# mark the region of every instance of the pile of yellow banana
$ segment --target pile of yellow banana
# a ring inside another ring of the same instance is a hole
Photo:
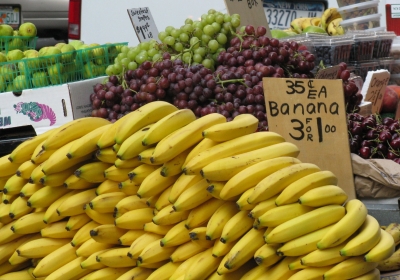
[[[394,239],[388,231],[382,230],[377,220],[368,214],[365,205],[358,199],[348,200],[346,193],[337,185],[338,180],[332,172],[320,169],[316,164],[300,162],[297,158],[300,151],[297,146],[284,140],[280,135],[272,132],[256,132],[258,120],[250,114],[242,114],[229,123],[222,115],[215,113],[197,119],[191,110],[179,110],[168,102],[154,101],[112,123],[100,118],[83,118],[72,121],[22,143],[8,155],[0,158],[0,198],[0,280],[47,279],[87,279],[157,279],[183,280],[194,279],[327,279],[379,279],[378,264],[391,256],[395,248]]]
[[[337,8],[327,8],[321,17],[303,18],[297,18],[292,21],[290,25],[291,26],[290,30],[299,34],[303,32],[307,27],[312,26],[321,28],[321,31],[325,31],[328,35],[332,36],[339,35],[343,35],[345,32],[343,28],[340,24],[342,18],[340,14],[337,10]]]

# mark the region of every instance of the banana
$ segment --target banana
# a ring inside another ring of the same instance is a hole
[[[86,204],[84,207],[85,212],[92,220],[97,222],[98,223],[103,225],[108,224],[113,224],[115,221],[114,214],[112,213],[100,213],[90,208],[89,204]]]
[[[68,238],[72,239],[77,231],[78,230],[71,231],[67,231],[66,228],[67,221],[61,221],[53,223],[52,223],[48,225],[40,231],[42,237],[52,238],[56,239],[61,238]]]
[[[205,138],[202,140],[192,148],[191,152],[188,155],[183,165],[184,166],[186,166],[187,163],[201,152],[214,146],[220,143],[207,138]]]
[[[254,187],[259,183],[265,178],[270,175],[286,167],[296,166],[301,163],[298,159],[291,157],[276,157],[278,158],[267,159],[257,163],[241,171],[228,180],[224,187],[222,189],[220,195],[222,199],[227,199],[235,196],[240,195],[246,191]],[[274,145],[270,146],[273,147]]]
[[[325,272],[332,268],[332,266],[326,266],[324,267],[307,267],[303,269],[300,270],[290,277],[289,280],[293,280],[312,279],[322,279],[323,276]]]
[[[170,194],[168,198],[169,202],[171,203],[175,203],[179,196],[186,190],[195,184],[203,179],[201,176],[197,175],[189,175],[181,174],[176,180],[174,184],[172,186]]]
[[[151,158],[156,147],[152,146],[150,147],[149,147],[145,150],[140,153],[139,153],[138,157],[139,161],[143,163],[143,164],[154,165],[160,165],[158,164],[154,164],[151,162]]]
[[[333,265],[341,262],[349,258],[349,256],[343,256],[338,253],[343,246],[345,244],[339,244],[337,246],[321,250],[317,249],[313,251],[302,257],[301,258],[301,264],[306,266],[317,267],[321,267]]]
[[[70,191],[72,192],[67,192],[67,193],[56,200],[49,206],[45,212],[43,219],[43,222],[46,224],[50,224],[50,223],[64,219],[64,217],[63,216],[59,216],[56,210],[61,204],[71,196],[77,193],[77,191]]]
[[[227,221],[223,228],[221,235],[220,240],[223,243],[232,243],[236,241],[252,227],[253,221],[252,219],[248,217],[249,211],[239,211]]]
[[[10,154],[0,157],[0,174],[2,174],[2,177],[10,176],[15,174],[18,169],[18,168],[20,165],[20,163],[15,163],[11,162],[8,158],[9,158]]]
[[[308,18],[304,18],[304,19],[301,23],[301,29],[302,31],[309,26],[313,25],[311,23],[311,19],[309,16]]]
[[[29,178],[29,182],[31,183],[40,184],[40,177],[41,179],[44,175],[43,171],[42,170],[42,165],[46,162],[42,162],[44,163],[39,164],[32,172]]]
[[[275,202],[278,206],[297,202],[300,197],[301,196],[308,191],[322,186],[331,185],[337,185],[338,180],[336,176],[330,171],[319,171],[306,176],[294,182],[288,186],[280,193]]]
[[[44,162],[45,161],[56,151],[58,150],[56,149],[50,150],[46,150],[46,151],[42,149],[42,145],[44,142],[44,141],[38,145],[34,151],[30,159],[32,163],[36,164],[37,165]]]
[[[32,279],[31,270],[33,269],[29,268],[25,268],[25,269],[17,271],[7,273],[2,275],[1,278],[3,280],[12,280],[16,279],[23,280],[30,280]]]
[[[331,36],[340,35],[342,35],[338,33],[341,33],[343,29],[341,28],[340,27],[340,23],[342,20],[342,18],[337,18],[329,22],[327,29],[326,29],[328,34]]]
[[[196,120],[196,117],[191,109],[182,109],[173,112],[167,115],[161,119],[156,122],[145,134],[142,139],[143,146],[146,146],[158,143],[160,141],[167,136],[177,130],[187,125]]]
[[[383,260],[378,262],[378,266],[377,268],[382,272],[392,271],[399,270],[400,268],[400,264],[399,260],[400,254],[400,250],[398,249],[396,249],[389,257]]]
[[[95,197],[89,203],[90,208],[100,213],[113,213],[116,205],[123,199],[127,197],[126,193],[120,192],[113,192],[109,193],[105,193]]]
[[[207,188],[207,191],[215,198],[219,200],[224,200],[220,197],[220,193],[226,182],[213,181],[207,180],[209,184]],[[233,201],[238,199],[238,197],[236,196],[231,199],[227,199],[227,200],[231,200]],[[192,175],[188,175],[186,176],[190,176]]]
[[[175,251],[176,247],[174,246],[169,247],[167,246],[160,246],[161,239],[158,239],[148,244],[143,250],[140,254],[137,259],[138,265],[139,266],[142,264],[157,263],[165,260],[169,260],[170,255]]]
[[[96,183],[92,183],[87,181],[82,178],[77,177],[73,174],[72,174],[63,182],[63,186],[68,189],[73,190],[77,189],[78,190],[88,189],[93,187],[97,184]]]
[[[131,115],[127,114],[112,124],[112,125],[108,130],[104,131],[102,135],[100,137],[97,142],[97,146],[99,149],[103,149],[108,147],[112,147],[115,143],[115,135],[117,131],[124,121],[130,117],[130,116]]]
[[[35,278],[42,277],[49,275],[53,272],[76,258],[75,252],[75,248],[68,243],[55,250],[47,255],[42,259],[40,261],[35,268],[32,273]]]
[[[198,227],[191,230],[189,234],[189,236],[192,241],[196,240],[209,241],[211,241],[206,238],[207,227],[205,226],[201,226],[203,227]]]
[[[146,208],[147,208],[146,201],[145,199],[142,199],[135,195],[131,195],[126,197],[121,200],[115,205],[114,212],[122,215],[123,214],[129,211],[137,209]]]
[[[273,229],[265,238],[266,243],[282,243],[287,242],[293,239],[311,232],[322,228],[335,223],[337,226],[338,221],[342,219],[345,215],[345,209],[343,206],[335,205],[330,205],[318,208],[281,224]],[[325,234],[326,237],[329,233],[329,232]],[[329,229],[332,231],[333,227]],[[321,242],[320,240],[318,244]]]
[[[169,279],[171,280],[175,280],[179,279],[180,280],[184,279],[185,275],[187,271],[191,266],[192,264],[196,262],[205,250],[202,251],[202,252],[195,254],[189,258],[182,262],[172,275],[171,275]]]
[[[105,267],[95,271],[94,271],[84,277],[84,279],[90,280],[99,279],[116,279],[118,278],[130,270],[130,268],[117,268],[109,267]]]
[[[387,232],[381,229],[381,236],[379,241],[369,252],[364,255],[364,260],[371,263],[376,262],[378,263],[387,259],[395,252],[395,248],[394,241],[391,235]]]
[[[243,280],[256,280],[261,278],[269,268],[270,267],[259,266],[257,266],[251,269],[243,275],[240,279]],[[225,274],[228,275],[229,277],[229,274]]]
[[[18,196],[18,194],[11,195],[3,193],[2,198],[3,205],[4,204],[11,204]],[[0,222],[2,222],[1,220]]]
[[[70,121],[60,126],[58,130],[45,139],[42,145],[42,150],[50,150],[57,149],[63,146],[67,143],[72,141],[78,139],[83,136],[99,127],[109,124],[111,123],[107,120],[102,118],[92,117],[86,117]]]
[[[251,114],[242,114],[235,117],[232,121],[220,124],[217,124],[203,131],[202,134],[204,138],[208,138],[214,141],[219,142],[223,142],[227,141],[246,135],[256,132],[258,126],[258,122],[259,122],[257,118]]]
[[[185,223],[186,225],[186,220],[180,222],[171,228],[160,241],[160,246],[163,247],[173,247],[181,245],[186,242],[190,241],[189,230],[186,228]]]
[[[365,205],[360,200],[356,199],[352,199],[347,202],[345,206],[346,213],[344,217],[333,226],[317,244],[318,249],[323,249],[340,244],[358,230],[365,220],[367,215],[367,209]]]
[[[195,208],[213,197],[211,195],[207,190],[208,183],[206,179],[202,179],[204,180],[199,181],[181,193],[177,200],[173,203],[173,209],[178,212],[191,210],[191,209]]]
[[[278,248],[282,246],[282,244],[265,244],[258,248],[257,250],[254,254],[254,260],[257,264],[257,265],[265,267],[269,267],[273,265],[283,258],[283,256],[281,256],[276,253]]]
[[[56,131],[56,129],[51,129],[39,135],[38,135],[28,139],[24,141],[15,148],[13,150],[9,155],[8,158],[9,161],[15,163],[22,163],[28,161],[31,157],[37,146],[47,139],[48,137]]]
[[[153,263],[143,263],[137,262],[138,267],[140,267],[156,269],[164,265],[170,261],[167,260],[162,261]]]
[[[122,229],[117,227],[113,224],[104,224],[106,225],[101,225],[95,228],[90,231],[90,235],[92,239],[99,243],[113,244],[118,245],[119,243],[119,238],[129,230]]]
[[[144,224],[152,221],[153,217],[153,209],[151,208],[141,208],[139,209],[131,210],[123,214],[119,217],[115,219],[115,225],[120,228],[125,229],[143,229]]]
[[[154,101],[156,102],[151,102],[128,114],[128,116],[126,119],[118,128],[115,135],[115,141],[117,144],[121,144],[131,135],[140,129],[148,125],[156,122],[173,112],[178,111],[178,109],[170,103],[162,101]]]
[[[199,253],[203,252],[207,249],[213,246],[214,243],[209,241],[198,241],[196,242],[190,241],[187,242],[182,244],[177,247],[175,251],[171,254],[170,258],[170,261],[175,263],[180,262],[186,261],[186,260]]]
[[[4,186],[3,191],[4,194],[13,195],[19,194],[23,186],[27,183],[28,183],[28,180],[25,179],[16,175],[12,175],[7,181]]]
[[[86,258],[80,257],[84,259],[83,260],[80,264],[81,268],[86,269],[91,271],[94,270],[99,270],[106,267],[105,265],[97,261],[97,255],[112,249],[113,247],[110,248],[106,249],[95,252],[88,257]]]
[[[287,142],[282,142],[264,147],[240,154],[216,160],[206,165],[200,170],[200,174],[205,178],[209,180],[223,181],[227,181],[238,174],[245,170],[251,170],[250,167],[256,167],[256,164],[271,159],[283,157],[297,157],[299,153],[299,148],[294,144]]]
[[[99,149],[97,150],[95,154],[96,158],[101,162],[113,164],[118,159],[116,153],[112,147],[107,147],[109,148]]]
[[[319,27],[321,23],[321,18],[319,17],[314,17],[312,18],[311,19],[311,25],[313,26],[317,26]]]
[[[358,256],[366,253],[376,245],[379,241],[381,237],[381,229],[378,221],[371,215],[367,215],[366,219],[359,229],[357,234],[345,244],[345,246],[340,249],[340,255],[345,256]]]
[[[33,184],[28,182],[28,183],[25,184],[20,191],[19,195],[22,197],[26,197],[27,198],[33,195],[36,191],[40,190],[43,186],[42,184]]]
[[[115,160],[114,165],[118,168],[130,168],[131,170],[136,167],[137,167],[142,164],[137,157],[134,157],[134,158],[127,160],[123,160],[119,159]]]
[[[157,200],[154,205],[154,207],[156,210],[160,210],[166,206],[168,206],[170,203],[168,199],[172,189],[172,185],[166,189],[159,195]]]
[[[201,132],[214,124],[226,122],[226,118],[218,113],[212,113],[198,119],[183,127],[177,130],[170,134],[159,142],[158,142],[151,158],[151,162],[154,164],[162,164],[172,159],[190,147],[198,143],[203,139]]]
[[[159,168],[155,170],[146,177],[140,185],[139,190],[138,188],[137,195],[140,197],[149,197],[161,194],[162,192],[173,184],[179,176],[180,175],[169,176],[171,177],[165,177],[161,175],[161,173],[162,167],[159,167]]]
[[[69,243],[71,239],[67,238],[66,239],[58,238],[48,238],[44,237],[38,239],[32,240],[18,247],[16,250],[19,256],[27,258],[42,258],[48,255],[48,254]]]
[[[279,143],[284,142],[284,138],[278,134],[271,132],[260,132],[246,135],[224,142],[218,144],[210,148],[203,151],[193,158],[183,166],[183,172],[188,175],[199,174],[202,168],[211,163],[215,161],[223,158],[230,157],[241,154],[272,145]]]
[[[149,280],[158,280],[164,278],[168,279],[177,269],[179,267],[180,263],[175,263],[169,262],[164,265],[160,267],[157,269],[146,278]]]
[[[110,193],[121,192],[121,190],[119,187],[119,183],[115,181],[107,179],[101,183],[97,186],[96,191],[96,195],[98,195],[98,196],[103,194]]]
[[[385,231],[389,232],[392,236],[396,245],[400,242],[400,224],[398,223],[390,223],[385,229]]]
[[[302,25],[303,21],[304,21],[308,18],[297,18],[293,20],[292,20],[290,24],[291,29],[298,34],[302,33]]]
[[[147,245],[153,242],[158,241],[158,243],[161,237],[162,239],[162,236],[154,233],[144,233],[143,235],[139,237],[134,241],[132,243],[127,254],[127,256],[131,258],[136,260],[139,256],[140,254]]]
[[[269,198],[279,193],[285,189],[288,185],[301,178],[310,174],[320,171],[320,168],[314,164],[308,163],[300,163],[291,166],[285,167],[273,173],[260,181],[255,187],[253,193],[249,196],[248,201],[249,204],[255,204],[259,202]]]
[[[48,207],[49,206],[58,199],[70,191],[62,186],[58,187],[46,186],[44,186],[36,192],[27,200],[27,204],[29,207],[36,208]]]
[[[91,270],[81,268],[81,262],[85,259],[82,257],[78,257],[59,268],[54,271],[46,277],[46,280],[67,279],[78,279],[91,272]]]
[[[268,199],[258,203],[249,213],[249,217],[255,219],[255,220],[259,218],[262,215],[271,209],[277,207],[275,203],[275,199],[279,196],[277,195],[278,196],[274,196]]]
[[[206,279],[211,280],[238,280],[243,279],[242,277],[249,271],[257,266],[255,264],[253,261],[250,261],[245,264],[246,265],[241,266],[238,270],[235,271],[235,273],[231,273],[220,275],[216,272],[215,272],[208,278]]]
[[[152,220],[154,224],[161,225],[170,225],[175,224],[188,218],[190,212],[188,211],[175,211],[175,210],[172,205],[169,205],[160,210],[153,218]]]
[[[218,267],[217,271],[220,275],[232,272],[238,269],[253,257],[255,253],[260,247],[264,245],[263,231],[260,231],[255,229],[251,229],[238,240],[228,254],[224,256]],[[270,279],[275,279],[274,277]]]
[[[381,274],[379,269],[377,268],[375,268],[375,269],[360,276],[353,278],[353,280],[380,280],[381,278]]]
[[[212,256],[212,249],[214,248],[210,248],[202,252],[200,256],[198,256],[186,271],[184,279],[207,279],[207,277],[211,275],[218,267],[220,263],[222,258],[216,258]]]
[[[8,175],[10,176],[0,177],[0,192],[2,192],[4,188],[4,186],[8,179],[12,176],[14,175]],[[29,175],[30,177],[30,174]],[[29,180],[29,177],[28,178]]]
[[[143,145],[142,142],[144,136],[154,125],[155,124],[150,124],[140,129],[131,135],[125,140],[123,142],[118,150],[116,154],[117,158],[121,160],[129,160],[137,158],[139,154],[146,150],[150,148],[154,148],[154,145]]]
[[[236,202],[236,204],[239,210],[252,210],[255,206],[257,204],[250,204],[248,203],[248,199],[253,192],[254,190],[254,188],[251,188],[242,193],[242,194],[238,199]]]
[[[31,262],[28,260],[23,263],[15,265],[11,265],[9,262],[5,261],[4,262],[0,264],[0,275],[4,275],[7,273],[15,272],[21,270],[21,269],[25,269],[31,266]],[[16,279],[14,278],[13,278],[11,279]]]
[[[357,277],[369,272],[373,270],[377,267],[378,263],[376,262],[365,262],[363,256],[356,257],[352,257],[345,260],[337,264],[328,271],[324,273],[323,278],[327,280],[332,279],[343,279],[347,278],[349,279]]]
[[[11,229],[14,233],[19,234],[27,234],[41,232],[39,231],[47,225],[43,222],[44,212],[34,212],[25,215],[18,219],[11,227]]]
[[[82,178],[89,182],[96,183],[100,183],[105,181],[106,179],[104,175],[104,171],[110,167],[112,165],[108,163],[100,162],[90,162],[92,163],[87,163],[83,165],[79,168],[75,170],[74,175],[80,178]]]
[[[129,177],[128,178],[128,173],[133,169],[129,168],[117,168],[117,167],[113,165],[104,171],[104,176],[106,179],[115,181],[120,182],[127,180]]]
[[[214,243],[212,254],[214,257],[219,258],[217,257],[222,257],[229,253],[229,252],[233,247],[235,244],[234,242],[228,243],[223,243],[219,240],[215,240]]]
[[[91,230],[99,226],[100,224],[94,221],[90,221],[90,222],[81,227],[77,232],[71,242],[71,244],[73,247],[77,247],[84,243],[86,241],[91,238],[90,234],[90,230]]]
[[[157,225],[152,222],[151,222],[144,224],[143,230],[146,232],[155,233],[163,236],[168,233],[168,232],[171,228],[175,226],[176,225]]]
[[[24,179],[29,180],[31,172],[38,166],[30,160],[27,160],[19,166],[16,172],[16,175]],[[1,189],[3,189],[2,187]]]
[[[149,275],[154,271],[151,269],[140,267],[134,267],[133,269],[129,270],[125,273],[118,277],[117,280],[133,280],[131,279],[140,280],[146,280]]]
[[[23,216],[31,212],[33,209],[27,205],[27,198],[22,197],[18,197],[10,204],[9,215],[11,219],[18,219]]]
[[[104,250],[114,247],[114,244],[103,243],[97,242],[94,238],[90,238],[79,246],[76,250],[75,255],[79,257],[86,257],[86,258],[95,253]],[[71,248],[75,248],[71,246],[70,244]]]
[[[136,182],[131,182],[129,178],[128,180],[127,180],[123,182],[118,183],[118,186],[119,190],[123,192],[129,196],[130,196],[134,195],[135,197],[139,188],[140,184],[134,183]]]
[[[192,229],[201,225],[208,221],[213,214],[224,202],[225,201],[221,200],[215,198],[211,198],[211,199],[201,204],[195,208],[191,210],[187,219],[185,222],[185,227],[188,229]]]
[[[128,173],[128,176],[131,182],[138,184],[141,184],[150,173],[151,175],[151,173],[159,168],[159,166],[155,166],[146,164],[142,164],[140,165],[132,170],[132,171]]]
[[[138,238],[146,232],[143,230],[128,230],[126,233],[119,238],[119,244],[123,246],[129,246]]]
[[[56,210],[59,216],[72,216],[81,214],[85,213],[84,206],[96,197],[96,190],[94,189],[87,189],[89,190],[85,190],[77,192],[71,196],[70,196],[58,206]]]
[[[1,264],[7,261],[13,254],[16,249],[23,244],[27,242],[33,238],[37,236],[35,235],[24,235],[9,242],[5,244],[0,245],[0,264]]]
[[[112,124],[110,123],[105,125],[100,126],[89,132],[87,132],[83,135],[76,141],[74,143],[70,148],[66,156],[71,159],[72,158],[78,158],[89,154],[94,152],[98,149],[97,147],[97,143],[103,133],[107,130],[111,128]]]
[[[136,266],[136,260],[130,258],[127,254],[128,253],[130,248],[128,247],[121,247],[123,248],[114,247],[102,253],[100,253],[96,256],[96,260],[102,264],[107,266],[108,267],[119,268],[128,267],[132,267]]]
[[[298,202],[303,205],[315,207],[319,207],[331,204],[343,205],[347,201],[348,197],[345,191],[341,188],[335,185],[325,185],[327,186],[322,186],[318,188],[312,189],[300,196]]]
[[[327,30],[329,23],[333,20],[341,17],[340,13],[337,10],[337,8],[328,8],[322,14],[320,23],[321,27],[325,30]]]
[[[161,175],[165,177],[169,177],[181,174],[182,172],[182,168],[183,164],[187,157],[187,156],[192,149],[192,147],[191,147],[181,153],[174,158],[169,161],[165,162],[162,166],[162,168],[160,172]]]
[[[258,218],[253,225],[258,229],[266,227],[275,227],[281,224],[294,218],[298,217],[315,209],[316,208],[301,205],[297,203],[289,204],[273,208],[269,210]]]
[[[23,263],[28,260],[30,259],[19,255],[17,251],[18,248],[16,248],[13,252],[11,256],[9,257],[8,262],[13,265],[15,265]],[[19,247],[27,243],[28,242],[41,238],[41,235],[38,233],[34,234],[30,234],[28,239],[24,239],[26,240],[17,247]]]

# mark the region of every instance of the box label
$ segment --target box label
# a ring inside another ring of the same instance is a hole
[[[144,42],[149,41],[154,39],[158,41],[158,30],[155,23],[150,11],[149,7],[144,7],[140,8],[136,8],[128,9],[128,13],[136,34],[140,42]]]

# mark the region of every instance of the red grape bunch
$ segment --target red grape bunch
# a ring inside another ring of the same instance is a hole
[[[350,79],[351,73],[347,68],[347,64],[345,62],[341,62],[340,64],[339,62],[340,69],[338,72],[337,78],[342,79],[343,83],[343,88],[344,96],[346,107],[346,112],[348,113],[352,113],[359,112],[359,106],[361,103],[363,97],[360,91],[362,90],[357,87],[357,86],[354,81]]]

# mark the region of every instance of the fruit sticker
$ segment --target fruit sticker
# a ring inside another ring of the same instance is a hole
[[[14,109],[17,113],[21,113],[29,117],[31,121],[38,122],[42,121],[42,120],[46,119],[50,120],[50,126],[54,125],[56,122],[56,116],[54,112],[49,106],[35,102],[20,102],[18,103],[13,105]]]

